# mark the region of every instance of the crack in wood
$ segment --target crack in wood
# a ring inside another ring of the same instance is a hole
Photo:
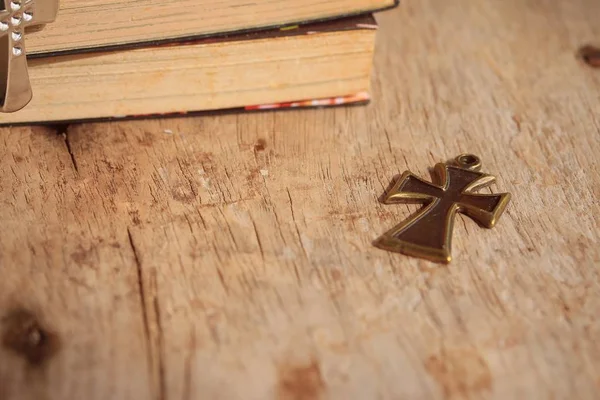
[[[264,250],[262,244],[258,231],[256,223],[254,219],[250,213],[250,217],[255,234],[257,241],[258,246],[261,256],[262,259],[265,260]]]
[[[64,142],[71,161],[73,168],[77,174],[79,170],[76,158],[73,152],[68,132],[71,124],[57,124],[52,127],[55,131],[58,136],[62,136]]]
[[[310,260],[309,255],[305,247],[303,242],[298,224],[296,219],[295,216],[291,194],[288,187],[286,189],[288,196],[290,207],[292,219],[299,242],[305,256],[307,260]]]
[[[145,283],[142,263],[130,229],[131,228],[127,227],[128,242],[132,250],[136,267],[137,279],[141,305],[145,339],[147,348],[148,366],[149,373],[155,383],[154,388],[157,395],[156,398],[160,400],[166,400],[166,395],[165,372],[163,354],[164,343],[162,328],[160,322],[160,312],[157,295],[153,297],[152,304],[154,313],[151,317],[148,307],[148,298],[147,294],[148,288]],[[152,334],[152,325],[156,326],[156,335]]]

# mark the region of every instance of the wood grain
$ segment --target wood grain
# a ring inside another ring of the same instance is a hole
[[[600,385],[600,276],[600,165],[600,72],[576,58],[580,46],[598,44],[600,3],[593,1],[500,1],[486,2],[422,0],[380,16],[382,26],[373,81],[374,101],[370,107],[67,126],[13,128],[0,130],[0,222],[0,313],[0,399],[125,399],[263,399],[596,398]],[[453,263],[446,267],[375,249],[371,241],[409,214],[413,208],[381,205],[378,200],[395,175],[407,169],[427,177],[428,167],[466,151],[482,156],[485,171],[498,176],[497,190],[513,192],[513,201],[495,229],[486,231],[462,216],[455,226]]]

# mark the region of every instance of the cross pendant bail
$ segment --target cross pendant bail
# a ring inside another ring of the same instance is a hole
[[[0,0],[0,112],[12,112],[20,110],[28,104],[32,97],[32,91],[29,80],[27,65],[25,45],[25,28],[48,23],[55,21],[59,6],[59,0]]]

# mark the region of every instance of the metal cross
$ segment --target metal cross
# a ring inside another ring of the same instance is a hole
[[[32,91],[29,80],[24,39],[26,27],[48,23],[54,21],[58,12],[59,0],[0,0],[0,112],[14,112],[28,104],[32,97]]]
[[[432,175],[433,183],[426,182],[407,170],[385,196],[383,202],[387,204],[408,203],[423,203],[424,207],[376,240],[374,245],[386,250],[428,259],[435,262],[446,263],[451,262],[451,243],[454,220],[457,212],[464,213],[484,227],[491,228],[495,225],[510,200],[510,194],[478,194],[472,192],[489,186],[495,181],[495,177],[479,172],[482,163],[478,157],[466,154],[456,158],[457,167],[442,162],[435,166]]]

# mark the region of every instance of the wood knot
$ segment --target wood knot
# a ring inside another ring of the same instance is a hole
[[[434,379],[442,387],[445,399],[458,398],[468,398],[471,394],[491,389],[492,383],[491,373],[487,363],[483,357],[474,349],[466,348],[455,348],[453,349],[445,349],[440,353],[429,357],[425,363],[425,368]]]
[[[587,45],[580,48],[578,52],[579,57],[588,65],[594,68],[600,68],[600,48],[591,45]]]
[[[185,203],[193,203],[197,196],[196,188],[188,183],[182,183],[174,186],[171,190],[171,194],[173,199],[180,202]]]
[[[254,146],[254,151],[256,152],[260,152],[265,150],[267,146],[267,143],[265,139],[259,138],[261,139],[258,139]]]
[[[313,400],[321,398],[325,389],[325,383],[322,376],[320,368],[317,362],[313,360],[310,364],[297,366],[284,366],[279,369],[279,379],[278,398],[284,400],[284,399],[303,400]]]
[[[23,357],[32,365],[37,366],[41,365],[52,357],[58,350],[60,346],[58,336],[50,332],[41,325],[36,317],[29,311],[22,309],[18,309],[11,312],[3,318],[2,323],[3,327],[2,338],[3,345],[8,349]]]

